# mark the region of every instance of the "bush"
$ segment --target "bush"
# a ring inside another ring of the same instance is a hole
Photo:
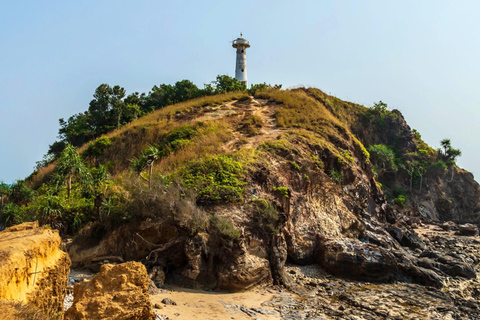
[[[335,183],[340,184],[342,183],[343,179],[343,174],[340,172],[334,169],[333,169],[329,171],[329,175]]]
[[[403,208],[408,200],[407,196],[403,195],[401,195],[397,196],[394,200],[394,203],[399,206]]]
[[[108,137],[104,136],[88,143],[88,148],[83,151],[82,155],[84,158],[88,158],[95,159],[99,157],[103,156],[107,148],[111,146],[112,144],[111,140]]]
[[[393,150],[389,147],[385,145],[381,144],[377,144],[369,147],[368,150],[370,154],[370,158],[374,166],[374,170],[380,175],[386,172],[391,171],[396,172],[398,168],[395,162],[395,154]]]
[[[235,239],[239,237],[240,233],[235,227],[231,220],[225,217],[211,215],[210,218],[210,224],[214,230],[222,236],[231,239]]]
[[[198,193],[197,201],[204,204],[221,201],[230,202],[235,202],[243,200],[243,188],[246,183],[243,176],[245,171],[241,162],[233,160],[233,156],[212,156],[197,162],[193,162],[185,168],[180,171],[180,178],[186,187],[195,189]]]
[[[290,197],[290,189],[287,187],[273,187],[273,191],[281,197],[281,198],[286,199]]]
[[[261,224],[265,225],[273,234],[279,233],[278,227],[279,217],[278,212],[274,205],[265,199],[254,199],[253,203],[258,214]]]
[[[263,121],[261,117],[255,115],[251,115],[246,117],[241,121],[240,126],[240,130],[246,134],[248,136],[253,136],[258,134],[259,130],[262,126],[263,125]]]

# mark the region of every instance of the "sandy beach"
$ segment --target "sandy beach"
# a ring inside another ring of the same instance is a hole
[[[160,309],[154,308],[158,315],[164,318],[175,319],[194,319],[198,320],[219,319],[233,319],[237,320],[250,319],[260,319],[264,320],[273,319],[280,319],[279,313],[269,306],[262,306],[262,303],[270,301],[273,296],[273,291],[270,292],[266,289],[260,288],[238,293],[220,292],[210,292],[201,290],[189,289],[170,285],[169,289],[163,290],[158,294],[151,296],[152,305],[156,305],[161,307]],[[161,302],[164,298],[168,298],[177,303],[177,305],[166,305]],[[260,312],[250,316],[245,312],[249,312],[251,308],[258,308]]]

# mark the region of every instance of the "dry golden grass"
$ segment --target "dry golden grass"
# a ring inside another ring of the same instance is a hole
[[[282,127],[291,127],[304,128],[312,130],[316,128],[325,126],[342,127],[343,125],[323,104],[311,97],[303,90],[298,89],[294,90],[286,90],[284,91],[272,89],[270,90],[263,91],[258,94],[259,98],[269,99],[269,100],[283,105],[283,108],[278,108],[276,114],[277,122],[277,126]]]
[[[172,173],[178,169],[184,164],[190,161],[214,155],[218,155],[223,153],[223,144],[228,141],[231,136],[231,132],[227,123],[222,121],[218,122],[213,122],[206,124],[206,127],[201,130],[200,135],[191,139],[192,143],[185,146],[175,152],[169,154],[166,158],[161,160],[155,167],[155,171],[164,174]]]
[[[58,319],[58,317],[51,318],[47,316],[42,312],[35,307],[25,303],[17,302],[0,301],[1,319],[16,320],[41,320]]]
[[[316,88],[307,88],[309,89],[304,89],[306,93],[326,106],[330,112],[336,116],[341,122],[349,126],[358,121],[360,115],[362,115],[369,109],[365,107],[354,103],[344,101],[336,97],[331,96]]]
[[[46,166],[41,168],[35,173],[30,177],[29,182],[30,186],[35,189],[39,188],[42,184],[46,182],[55,169],[56,163],[51,163]]]

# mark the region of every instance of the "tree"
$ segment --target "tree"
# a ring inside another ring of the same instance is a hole
[[[89,109],[88,111],[90,115],[90,123],[97,136],[103,134],[121,125],[121,120],[124,104],[123,99],[126,94],[125,89],[117,85],[112,87],[107,84],[101,84],[95,91],[93,96],[94,98],[90,103]]]
[[[423,166],[418,166],[417,171],[417,172],[420,177],[420,193],[422,189],[423,180],[423,177],[427,171]]]
[[[183,80],[175,83],[175,103],[176,103],[189,100],[200,96],[201,92],[200,91],[195,84],[188,80]]]
[[[96,168],[93,168],[90,172],[89,179],[87,180],[85,185],[86,187],[84,191],[86,197],[93,198],[94,200],[94,205],[96,209],[98,217],[100,215],[102,206],[106,199],[106,195],[107,191],[110,186],[110,183],[108,171],[104,165],[100,165]]]
[[[216,80],[212,82],[215,86],[216,88],[216,92],[214,93],[224,93],[232,91],[246,91],[247,88],[246,88],[245,84],[241,82],[235,78],[230,77],[226,75],[217,75]]]
[[[378,175],[381,175],[386,172],[393,171],[397,171],[397,166],[395,162],[395,154],[392,149],[385,145],[381,144],[377,144],[369,147],[368,150],[370,154],[370,158]]]
[[[450,139],[444,139],[442,140],[441,141],[441,146],[442,147],[437,150],[442,156],[445,162],[446,160],[447,164],[453,164],[455,161],[457,157],[461,156],[461,152],[459,149],[455,149],[451,146],[451,142]]]
[[[10,186],[2,181],[0,181],[0,208],[4,207],[5,199],[10,195],[11,191]]]
[[[161,152],[158,148],[154,146],[150,146],[150,147],[143,151],[140,157],[131,159],[132,167],[135,171],[139,173],[141,178],[147,182],[150,190],[151,186],[151,182],[154,162],[161,156]],[[147,168],[149,168],[149,172],[148,179],[142,176],[142,172]]]
[[[415,176],[417,163],[416,162],[408,161],[403,167],[409,176],[410,180],[409,191],[412,192],[413,179],[414,177]]]
[[[80,156],[77,152],[75,148],[71,144],[67,144],[64,150],[61,154],[59,158],[57,163],[56,170],[59,175],[60,179],[67,184],[67,197],[70,198],[72,187],[72,179],[75,177],[79,177],[83,175],[83,177],[88,177],[88,172]]]
[[[63,118],[59,119],[60,128],[59,131],[59,138],[62,139],[63,143],[69,143],[77,147],[82,145],[95,137],[95,131],[91,125],[91,118],[88,112],[84,112],[86,113],[81,113],[71,116],[66,122]],[[51,147],[51,151],[53,154],[57,154],[62,145],[57,145],[54,143]],[[60,152],[64,149],[62,148]]]

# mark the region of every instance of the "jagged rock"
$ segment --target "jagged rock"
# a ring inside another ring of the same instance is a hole
[[[460,225],[458,226],[458,230],[456,233],[457,235],[468,236],[477,236],[479,235],[479,231],[477,226],[469,223],[465,223],[467,224]]]
[[[399,227],[391,225],[388,225],[386,229],[394,239],[395,239],[403,246],[409,247],[413,249],[425,249],[425,244],[421,238],[416,234],[414,230],[408,229],[405,227]]]
[[[148,293],[149,281],[148,275],[144,266],[138,262],[128,262],[117,265],[106,264],[102,266],[99,273],[90,280],[75,284],[74,289],[74,298],[73,305],[67,311],[65,315],[66,320],[96,319],[127,320],[154,320],[155,318]]]
[[[8,228],[0,233],[0,299],[14,301],[27,302],[39,308],[47,314],[57,313],[63,310],[63,304],[66,293],[66,288],[70,266],[70,260],[67,254],[60,250],[61,239],[57,230],[52,230],[46,227],[39,227],[37,222],[23,224]]]
[[[349,239],[320,239],[320,244],[317,258],[317,262],[321,265],[329,272],[335,275],[353,279],[371,281],[384,281],[389,282],[404,278],[409,278],[417,283],[438,287],[442,286],[441,278],[433,271],[415,265],[411,258],[394,250],[387,250],[378,246]]]
[[[458,228],[456,224],[452,221],[447,221],[443,223],[439,226],[444,230],[447,231],[457,230]]]
[[[419,265],[431,269],[439,270],[449,275],[454,277],[458,276],[469,279],[476,278],[476,273],[474,267],[463,262],[457,259],[455,259],[447,255],[441,254],[439,251],[428,250],[423,252],[418,260]]]

